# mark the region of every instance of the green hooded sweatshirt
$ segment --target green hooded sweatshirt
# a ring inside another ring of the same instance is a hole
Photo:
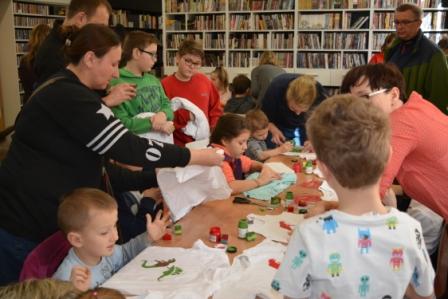
[[[173,120],[173,113],[170,102],[166,95],[162,86],[158,78],[148,73],[144,73],[143,76],[138,76],[129,71],[124,68],[119,69],[120,77],[111,81],[111,85],[114,86],[121,83],[129,83],[137,85],[136,96],[130,100],[124,102],[118,106],[112,108],[113,111],[116,117],[120,119],[127,128],[132,132],[136,134],[141,134],[151,131],[152,127],[151,121],[148,119],[144,119],[136,118],[136,115],[146,112],[154,112],[152,113],[163,112],[166,114],[167,120]]]

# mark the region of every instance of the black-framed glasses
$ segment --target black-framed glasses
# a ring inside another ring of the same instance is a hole
[[[189,66],[194,68],[198,68],[202,65],[202,61],[200,62],[196,62],[188,58],[183,57],[184,62]]]
[[[140,51],[149,55],[152,59],[157,60],[157,52],[152,52],[144,50],[139,48]]]
[[[405,26],[418,21],[418,19],[414,19],[416,20],[404,20],[398,21],[400,20],[394,20],[393,22],[395,26],[397,26],[401,25]]]

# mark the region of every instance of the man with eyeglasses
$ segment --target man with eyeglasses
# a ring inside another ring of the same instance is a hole
[[[386,62],[396,64],[404,76],[407,88],[405,92],[409,95],[412,91],[416,91],[439,108],[443,113],[448,114],[448,67],[447,62],[443,53],[434,43],[425,36],[420,28],[423,14],[422,9],[416,5],[411,3],[406,3],[396,7],[394,25],[395,23],[397,37],[385,52],[385,58]]]
[[[166,77],[161,81],[168,98],[181,97],[187,99],[203,111],[208,121],[210,128],[214,128],[219,118],[223,112],[220,102],[219,94],[217,90],[210,79],[199,71],[204,56],[204,52],[201,45],[197,42],[193,40],[184,40],[180,46],[176,55],[176,61],[178,68],[175,73]],[[193,137],[185,134],[183,130],[193,116],[186,109],[179,109],[175,112],[174,121],[175,128],[174,135],[174,143],[182,147],[187,143],[194,141]]]

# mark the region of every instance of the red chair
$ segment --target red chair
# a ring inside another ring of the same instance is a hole
[[[33,278],[35,279],[39,279],[51,277],[55,272],[65,257],[66,257],[71,246],[62,232],[58,231],[46,239],[35,248],[30,253],[25,260],[20,276],[19,281]]]

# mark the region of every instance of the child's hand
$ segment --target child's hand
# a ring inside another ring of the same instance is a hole
[[[152,128],[157,131],[163,131],[163,127],[166,123],[167,121],[166,114],[163,112],[159,112],[152,116],[150,120],[151,120]]]
[[[260,185],[264,185],[274,180],[280,179],[281,177],[282,176],[273,170],[268,166],[263,166],[263,167],[260,174],[258,178],[258,180],[260,183]]]
[[[78,266],[74,266],[71,271],[70,280],[75,288],[83,292],[87,291],[90,287],[91,283],[91,272],[89,268],[87,267]]]
[[[161,131],[169,135],[173,133],[175,129],[174,124],[172,121],[166,121],[168,122],[164,122],[166,123],[162,125],[162,127]]]
[[[314,151],[313,147],[310,141],[308,140],[306,141],[305,142],[303,147],[303,151],[306,152],[313,153]]]
[[[283,153],[292,151],[293,147],[293,144],[292,143],[288,141],[288,142],[283,143],[279,148],[280,148],[280,153]]]
[[[169,213],[166,213],[162,218],[162,211],[160,210],[157,214],[153,222],[150,214],[146,214],[147,224],[147,230],[148,236],[150,240],[156,241],[162,238],[162,237],[166,232],[167,226],[172,222],[169,218]]]

